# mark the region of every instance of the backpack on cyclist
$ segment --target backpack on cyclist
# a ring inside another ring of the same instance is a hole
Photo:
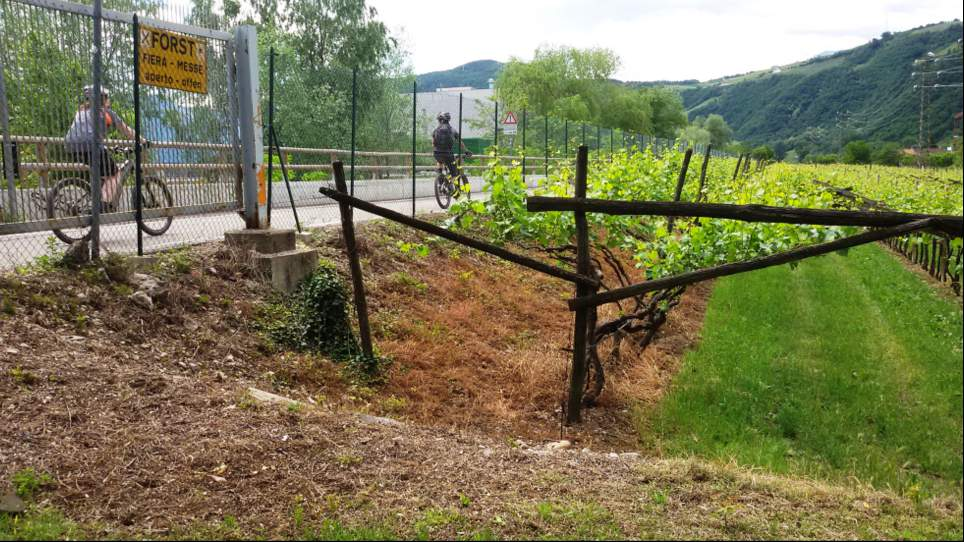
[[[438,126],[435,131],[435,149],[440,151],[451,152],[454,145],[454,132],[451,126],[443,123]]]

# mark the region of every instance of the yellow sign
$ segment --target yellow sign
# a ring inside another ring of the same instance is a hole
[[[141,84],[174,89],[203,94],[207,94],[207,63],[205,42],[198,38],[162,29],[141,25],[139,50],[140,60],[138,77]]]

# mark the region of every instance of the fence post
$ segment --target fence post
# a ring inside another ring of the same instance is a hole
[[[237,44],[236,49],[238,72],[237,80],[239,92],[239,118],[242,154],[242,168],[244,192],[244,216],[247,229],[260,229],[267,228],[267,188],[264,176],[264,151],[262,135],[263,130],[261,115],[257,114],[260,108],[258,52],[255,26],[245,25],[236,28],[235,33]]]
[[[463,156],[462,148],[463,144],[463,137],[462,133],[463,127],[462,119],[463,109],[463,94],[461,91],[459,94],[459,110],[458,132],[459,136],[458,147],[458,157],[460,165],[460,168],[464,167],[461,161]]]
[[[498,110],[498,101],[495,101],[494,124],[494,140],[493,144],[495,157],[498,158],[498,127],[499,121]]]
[[[522,112],[522,175],[523,185],[526,181],[526,141],[527,119],[527,110],[524,108]]]
[[[0,130],[2,130],[2,149],[3,175],[6,180],[8,195],[8,207],[5,211],[16,217],[18,214],[16,195],[16,187],[14,175],[14,165],[12,141],[10,132],[8,104],[5,85],[3,57],[0,55]],[[4,210],[4,206],[0,203],[0,210]]]
[[[141,122],[139,69],[140,65],[140,55],[139,22],[138,15],[134,13],[132,26],[133,38],[133,48],[134,62],[133,77],[135,160],[135,217],[137,241],[137,256],[143,256],[143,233],[142,228],[143,214],[142,186],[143,180],[142,167]]]
[[[298,232],[301,233],[302,229],[297,211],[297,207],[294,200],[284,157],[281,146],[280,139],[272,126],[269,137],[275,146],[279,157],[279,163],[289,199],[296,227]]]
[[[412,119],[412,152],[411,156],[412,166],[412,181],[411,185],[412,189],[412,216],[416,216],[416,125],[417,103],[417,78],[413,83]]]
[[[581,308],[575,310],[575,321],[573,333],[573,359],[566,413],[566,424],[578,423],[581,419],[581,408],[586,379],[588,322],[589,308]],[[585,211],[575,211],[577,255],[577,273],[584,276],[591,276],[588,227]],[[580,145],[577,155],[575,185],[575,198],[585,198],[587,189],[588,146]],[[593,289],[580,283],[576,287],[576,298],[592,294]]]
[[[544,176],[547,180],[549,169],[549,151],[548,147],[549,141],[549,118],[546,114],[545,118],[544,159]]]
[[[101,122],[103,102],[101,98],[102,86],[102,0],[94,0],[93,9],[93,57],[92,62],[93,92],[90,98],[92,103],[93,135],[94,139],[91,154],[91,172],[92,210],[90,236],[91,242],[91,259],[97,259],[100,255],[100,216],[102,204],[101,152],[104,133]]]
[[[597,160],[600,159],[601,149],[601,126],[597,126],[596,150],[597,156],[596,155]]]
[[[693,153],[693,148],[687,148],[685,152],[683,161],[674,193],[674,202],[678,202],[681,200],[682,192],[685,182],[689,164]],[[667,232],[672,233],[675,225],[675,217],[670,216],[668,220]]]
[[[738,173],[739,173],[743,158],[744,155],[741,153],[738,157],[738,161],[731,180],[735,180],[737,177]]]
[[[237,83],[237,66],[236,43],[226,42],[227,71],[226,78],[229,94],[229,107],[232,149],[232,156],[235,167],[235,197],[238,210],[244,208],[243,189],[243,171],[241,146],[239,132],[239,93]]]
[[[566,162],[568,159],[568,146],[569,142],[568,125],[568,119],[564,119],[564,156]]]
[[[350,268],[353,284],[354,298],[359,324],[359,332],[363,351],[369,360],[373,357],[373,352],[363,279],[360,262],[358,255],[353,224],[353,210],[347,202],[340,202],[339,206],[341,215],[342,229],[350,264]],[[332,164],[337,190],[343,194],[347,193],[344,170],[342,162],[336,161]]]
[[[274,79],[275,71],[274,67],[275,51],[271,46],[269,56],[269,86],[268,109],[268,148],[267,181],[268,185],[267,200],[267,221],[270,228],[273,203],[273,155],[274,149],[277,145],[275,138],[273,118],[274,110]],[[281,154],[280,147],[277,153]]]
[[[357,67],[352,68],[352,100],[351,104],[352,112],[351,128],[350,181],[350,195],[354,196],[355,190],[356,151],[356,136],[357,102]]]
[[[708,165],[711,155],[712,145],[708,144],[706,148],[700,174],[698,192],[696,201],[700,203],[704,196],[703,191],[705,186],[705,182]]]

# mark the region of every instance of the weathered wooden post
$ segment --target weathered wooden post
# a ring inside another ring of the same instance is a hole
[[[703,191],[705,187],[705,182],[708,165],[711,155],[712,144],[708,144],[705,152],[700,174],[698,192],[696,200],[697,203],[704,199],[704,195]]]
[[[732,177],[732,180],[736,180],[736,179],[741,167],[744,154],[740,154],[738,158],[738,161]]]
[[[347,202],[339,202],[343,234],[345,241],[347,254],[349,258],[351,275],[353,284],[354,298],[359,325],[359,331],[363,352],[370,360],[373,356],[373,351],[367,309],[362,272],[356,244],[353,222],[353,210]],[[347,195],[348,191],[343,164],[340,160],[332,163],[337,191]]]
[[[681,170],[679,174],[677,184],[675,188],[673,201],[678,202],[681,200],[682,192],[685,182],[689,164],[693,153],[693,148],[688,148],[685,152]],[[675,223],[675,217],[670,216],[668,220],[667,232],[672,233]]]
[[[581,409],[584,389],[586,384],[588,331],[587,326],[589,308],[576,309],[573,340],[573,358],[566,416],[566,424],[578,423],[581,419]],[[588,226],[585,211],[574,211],[576,230],[577,258],[577,274],[590,277],[590,254]],[[585,198],[587,191],[588,147],[582,144],[578,149],[576,167],[575,198]],[[577,297],[591,294],[595,289],[582,284],[576,284]]]

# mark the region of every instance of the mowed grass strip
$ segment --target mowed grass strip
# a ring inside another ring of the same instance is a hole
[[[783,266],[719,280],[710,299],[700,348],[688,354],[670,392],[661,402],[637,415],[642,443],[670,455],[695,455],[765,467],[776,472],[789,472],[839,480],[852,478],[915,497],[962,494],[962,313],[959,305],[944,298],[878,246],[865,246],[848,252],[804,261],[795,269]]]

